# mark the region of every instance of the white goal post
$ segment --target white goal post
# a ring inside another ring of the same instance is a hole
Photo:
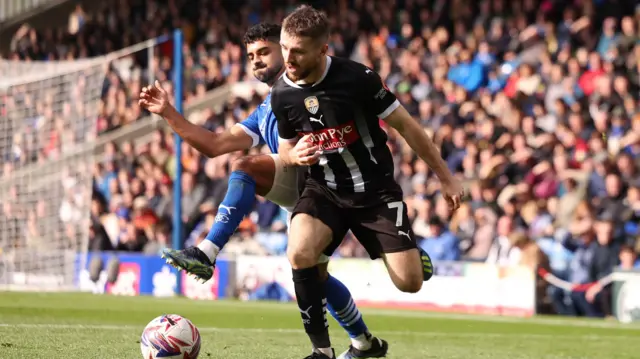
[[[77,268],[84,268],[90,232],[93,171],[96,160],[93,148],[97,141],[96,130],[104,93],[109,90],[104,85],[109,66],[128,66],[131,62],[122,57],[151,48],[150,56],[157,41],[150,40],[102,57],[73,61],[45,62],[0,60],[0,290],[21,290],[54,291],[75,289]]]

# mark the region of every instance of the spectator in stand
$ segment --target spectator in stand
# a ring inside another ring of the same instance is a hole
[[[619,259],[619,241],[614,241],[614,223],[613,218],[608,217],[604,217],[597,222],[595,228],[597,244],[590,270],[590,282],[598,283],[588,289],[585,294],[585,298],[586,302],[582,300],[578,302],[586,316],[596,317],[603,316],[610,317],[612,312],[611,299],[611,286],[607,285],[603,286],[598,282],[611,274],[618,263]]]
[[[71,35],[76,35],[80,31],[87,21],[87,17],[85,12],[80,4],[78,4],[73,12],[69,15],[68,28],[68,33]]]
[[[638,256],[639,251],[638,250],[640,246],[640,236],[637,241],[638,245],[634,247],[627,245],[623,245],[620,250],[619,257],[620,264],[620,268],[624,270],[631,270],[635,269],[640,268],[640,260]]]
[[[514,245],[513,240],[510,236],[515,233],[513,219],[509,216],[503,216],[498,219],[497,228],[497,236],[493,242],[493,244],[489,251],[486,261],[486,263],[507,266],[517,265],[520,261],[521,254],[520,252],[520,248]]]
[[[436,261],[455,261],[460,259],[459,241],[454,234],[450,232],[438,217],[434,216],[429,221],[429,235],[419,242],[419,246],[423,249],[428,252],[431,258]]]
[[[574,252],[574,254],[569,266],[569,275],[568,281],[574,285],[585,285],[591,283],[592,275],[592,269],[594,266],[594,260],[598,246],[595,230],[591,228],[584,233],[574,238],[569,238],[564,242],[565,247]],[[586,301],[584,292],[575,291],[570,293],[570,302],[566,298],[558,297],[554,298],[554,303],[557,308],[565,306],[564,310],[557,309],[560,314],[564,314],[593,316],[597,316],[597,311],[591,304]]]

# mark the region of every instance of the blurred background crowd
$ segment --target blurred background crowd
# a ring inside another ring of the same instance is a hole
[[[555,276],[574,284],[590,283],[608,276],[614,267],[639,268],[640,244],[640,5],[624,0],[476,0],[407,0],[383,1],[343,0],[314,2],[328,13],[333,27],[330,43],[331,54],[359,61],[377,70],[408,110],[433,137],[450,169],[463,179],[470,198],[453,214],[438,193],[440,184],[422,160],[418,160],[401,138],[389,128],[389,145],[396,158],[396,177],[403,189],[416,236],[435,261],[461,260],[547,268]],[[7,59],[58,60],[97,56],[181,28],[185,31],[185,96],[187,104],[221,85],[254,80],[247,68],[241,40],[244,30],[260,21],[279,21],[298,1],[200,1],[108,0],[96,13],[86,13],[80,6],[70,15],[67,28],[35,30],[25,25],[14,36]],[[91,209],[90,250],[140,251],[152,254],[171,244],[172,185],[176,160],[183,164],[183,215],[185,246],[194,245],[204,238],[216,215],[217,207],[225,194],[229,163],[244,154],[235,154],[208,159],[185,144],[182,158],[175,159],[172,132],[157,130],[146,144],[107,144],[102,158],[93,169],[94,184]],[[146,63],[153,62],[154,76],[171,90],[171,43],[157,47],[153,60],[140,52],[108,70],[97,123],[99,134],[110,132],[144,116],[135,99],[147,79]],[[255,212],[242,223],[226,252],[279,255],[286,250],[286,213],[272,203],[257,197]],[[559,314],[597,316],[609,314],[607,287],[594,286],[587,292],[569,293],[554,287],[546,288],[548,305]],[[5,147],[13,150],[3,154],[5,176],[14,162],[35,161],[63,145],[65,126],[48,118],[48,125],[38,127],[57,143],[28,147],[30,133],[15,133]],[[263,100],[257,93],[251,99],[230,98],[220,113],[207,108],[191,114],[189,120],[217,133],[244,119]],[[345,257],[366,257],[363,248],[349,234],[335,255]],[[18,225],[19,212],[4,208],[0,221],[12,221],[17,233],[31,231]],[[60,216],[73,221],[68,209],[60,208]]]

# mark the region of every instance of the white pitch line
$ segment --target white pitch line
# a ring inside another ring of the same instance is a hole
[[[637,339],[637,336],[629,335],[580,335],[528,333],[464,332],[409,331],[382,331],[374,331],[374,334],[384,336],[400,336],[445,337],[480,338],[525,338],[556,339],[607,340],[619,340]],[[141,326],[129,325],[71,324],[12,324],[0,323],[0,328],[33,329],[77,329],[100,330],[140,330],[145,329]],[[244,333],[287,334],[305,334],[303,330],[287,328],[233,328],[211,327],[198,327],[200,332]],[[332,334],[342,332],[338,330],[332,330]]]
[[[412,318],[440,319],[481,322],[525,324],[538,325],[575,327],[584,328],[601,328],[640,331],[640,325],[637,323],[622,323],[615,321],[608,321],[597,319],[590,319],[571,317],[551,317],[547,316],[521,317],[492,315],[439,312],[424,311],[407,309],[386,309],[363,307],[359,310],[368,316],[388,316]],[[277,303],[262,301],[239,301],[231,300],[209,301],[196,301],[189,301],[190,305],[214,306],[236,308],[244,309],[249,308],[261,308],[273,310],[292,311],[298,312],[295,304],[287,303]],[[156,299],[159,303],[168,299],[163,298],[149,297],[150,301]]]
[[[405,317],[414,317],[434,319],[441,319],[461,321],[475,321],[480,322],[503,323],[556,326],[588,328],[601,328],[640,331],[640,325],[637,323],[630,323],[626,324],[615,321],[607,321],[599,319],[593,319],[553,317],[525,317],[456,313],[451,313],[420,311],[385,309],[364,309],[360,312],[370,315]]]
[[[558,326],[584,328],[601,328],[640,332],[640,325],[637,323],[622,323],[615,321],[611,321],[566,317],[544,317],[536,316],[527,318],[493,315],[437,312],[433,312],[405,309],[378,309],[365,307],[360,309],[362,313],[368,316],[398,317],[413,318],[438,319],[492,323],[505,323],[524,324],[546,326]],[[250,302],[242,301],[230,301],[226,300],[216,301],[201,301],[196,300],[188,302],[191,306],[214,307],[227,307],[236,309],[259,308],[282,311],[297,311],[295,304],[287,303],[277,303],[254,301]],[[145,297],[145,300],[166,304],[169,298],[149,297]],[[129,297],[117,297],[124,300],[129,299]]]

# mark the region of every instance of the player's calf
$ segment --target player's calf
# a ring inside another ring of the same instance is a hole
[[[214,224],[207,236],[198,246],[209,258],[213,263],[219,253],[229,240],[245,216],[249,214],[253,207],[256,194],[265,195],[269,192],[273,185],[275,174],[275,163],[271,156],[264,155],[242,157],[233,162],[231,166],[232,172],[229,178],[227,192],[218,210]]]
[[[353,348],[364,351],[371,349],[374,343],[372,343],[373,338],[368,329],[361,313],[358,309],[347,287],[335,277],[328,275],[324,283],[326,295],[328,303],[328,309],[334,318],[349,335]]]
[[[167,249],[163,252],[163,257],[172,265],[183,270],[201,280],[206,281],[212,277],[216,259],[218,254],[226,244],[245,216],[249,214],[255,201],[256,189],[256,182],[252,175],[240,170],[235,170],[229,177],[227,194],[220,205],[213,225],[206,237],[197,247],[189,248],[182,251]]]
[[[405,204],[398,194],[398,200],[385,203],[365,209],[355,211],[350,218],[350,227],[355,236],[359,239],[372,258],[382,257],[384,261],[391,279],[395,286],[402,292],[415,293],[421,290],[423,281],[430,279],[426,272],[434,272],[428,254],[422,253],[416,245],[416,238],[410,226],[407,209]],[[370,221],[373,217],[376,221]]]
[[[311,341],[316,352],[321,353],[329,358],[333,358],[326,314],[327,300],[324,287],[321,282],[319,270],[317,264],[319,257],[331,241],[332,235],[331,229],[317,219],[305,214],[296,214],[291,222],[287,254],[291,264],[296,298],[305,330]]]
[[[320,277],[324,284],[328,307],[329,311],[334,318],[347,333],[351,341],[351,347],[339,357],[344,359],[357,358],[377,358],[385,356],[388,346],[384,340],[379,340],[370,333],[362,315],[357,306],[348,288],[339,280],[331,275],[327,272],[328,262],[321,259],[318,265]]]
[[[213,226],[203,241],[198,246],[209,258],[213,263],[219,252],[226,244],[245,216],[249,214],[253,207],[255,201],[256,187],[256,182],[251,176],[244,172],[240,171],[233,171],[229,178],[227,192],[218,209]]]

